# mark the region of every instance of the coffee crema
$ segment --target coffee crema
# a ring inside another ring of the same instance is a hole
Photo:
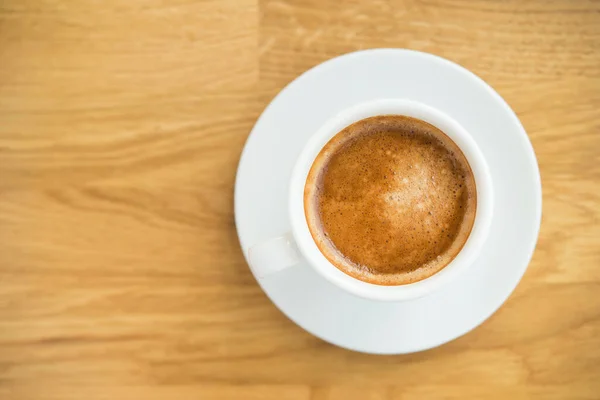
[[[428,123],[414,118],[396,115],[382,115],[361,120],[347,127],[334,136],[318,154],[309,172],[304,189],[304,209],[310,232],[319,249],[328,260],[344,273],[366,282],[382,285],[399,285],[411,283],[427,278],[438,272],[451,262],[461,250],[468,238],[474,223],[477,202],[475,181],[470,167],[463,153],[453,141],[439,129]]]

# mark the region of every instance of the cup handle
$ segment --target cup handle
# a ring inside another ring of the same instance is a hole
[[[292,234],[289,232],[281,236],[275,237],[254,245],[249,248],[248,253],[248,260],[251,267],[258,278],[263,278],[267,276],[278,272],[298,264],[301,259],[300,253],[294,240]]]

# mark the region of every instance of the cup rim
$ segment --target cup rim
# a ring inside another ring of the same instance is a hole
[[[310,266],[330,282],[350,293],[373,300],[388,301],[407,300],[420,297],[433,292],[454,279],[472,265],[479,253],[488,235],[493,211],[493,191],[490,172],[485,158],[471,135],[455,120],[441,111],[425,104],[406,99],[376,99],[351,106],[328,119],[311,137],[300,153],[292,171],[289,190],[289,213],[293,236],[300,251]],[[465,156],[474,175],[477,194],[477,207],[473,227],[463,247],[454,259],[442,269],[431,276],[413,283],[393,286],[386,286],[365,282],[344,273],[330,262],[320,251],[309,230],[304,209],[304,188],[308,173],[316,157],[327,142],[335,135],[349,125],[365,118],[380,115],[402,115],[420,119],[437,127],[456,143]]]

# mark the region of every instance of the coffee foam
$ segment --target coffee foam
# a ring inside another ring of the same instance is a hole
[[[441,131],[428,123],[409,117],[389,115],[364,119],[344,129],[326,144],[313,163],[305,185],[305,211],[310,231],[319,248],[328,260],[345,273],[367,282],[383,285],[396,285],[414,282],[427,278],[445,267],[461,250],[472,229],[476,206],[476,190],[473,176],[466,159],[456,144]]]

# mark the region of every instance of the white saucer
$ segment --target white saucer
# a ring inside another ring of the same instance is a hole
[[[307,139],[331,116],[352,105],[378,98],[408,98],[438,108],[457,120],[474,138],[488,161],[494,185],[494,215],[490,235],[476,264],[454,283],[427,297],[400,303],[380,303],[355,297],[330,284],[305,263],[258,281],[262,288],[277,307],[294,322],[317,337],[336,345],[361,352],[385,354],[410,353],[435,347],[461,336],[479,325],[499,308],[516,286],[527,268],[537,240],[541,217],[541,182],[536,158],[525,131],[513,111],[494,90],[474,74],[451,62],[430,54],[398,49],[375,49],[348,54],[328,61],[306,72],[281,91],[259,118],[245,146],[238,169],[235,190],[235,216],[240,241],[245,255],[250,245],[291,230],[287,212],[288,180],[295,160]]]

